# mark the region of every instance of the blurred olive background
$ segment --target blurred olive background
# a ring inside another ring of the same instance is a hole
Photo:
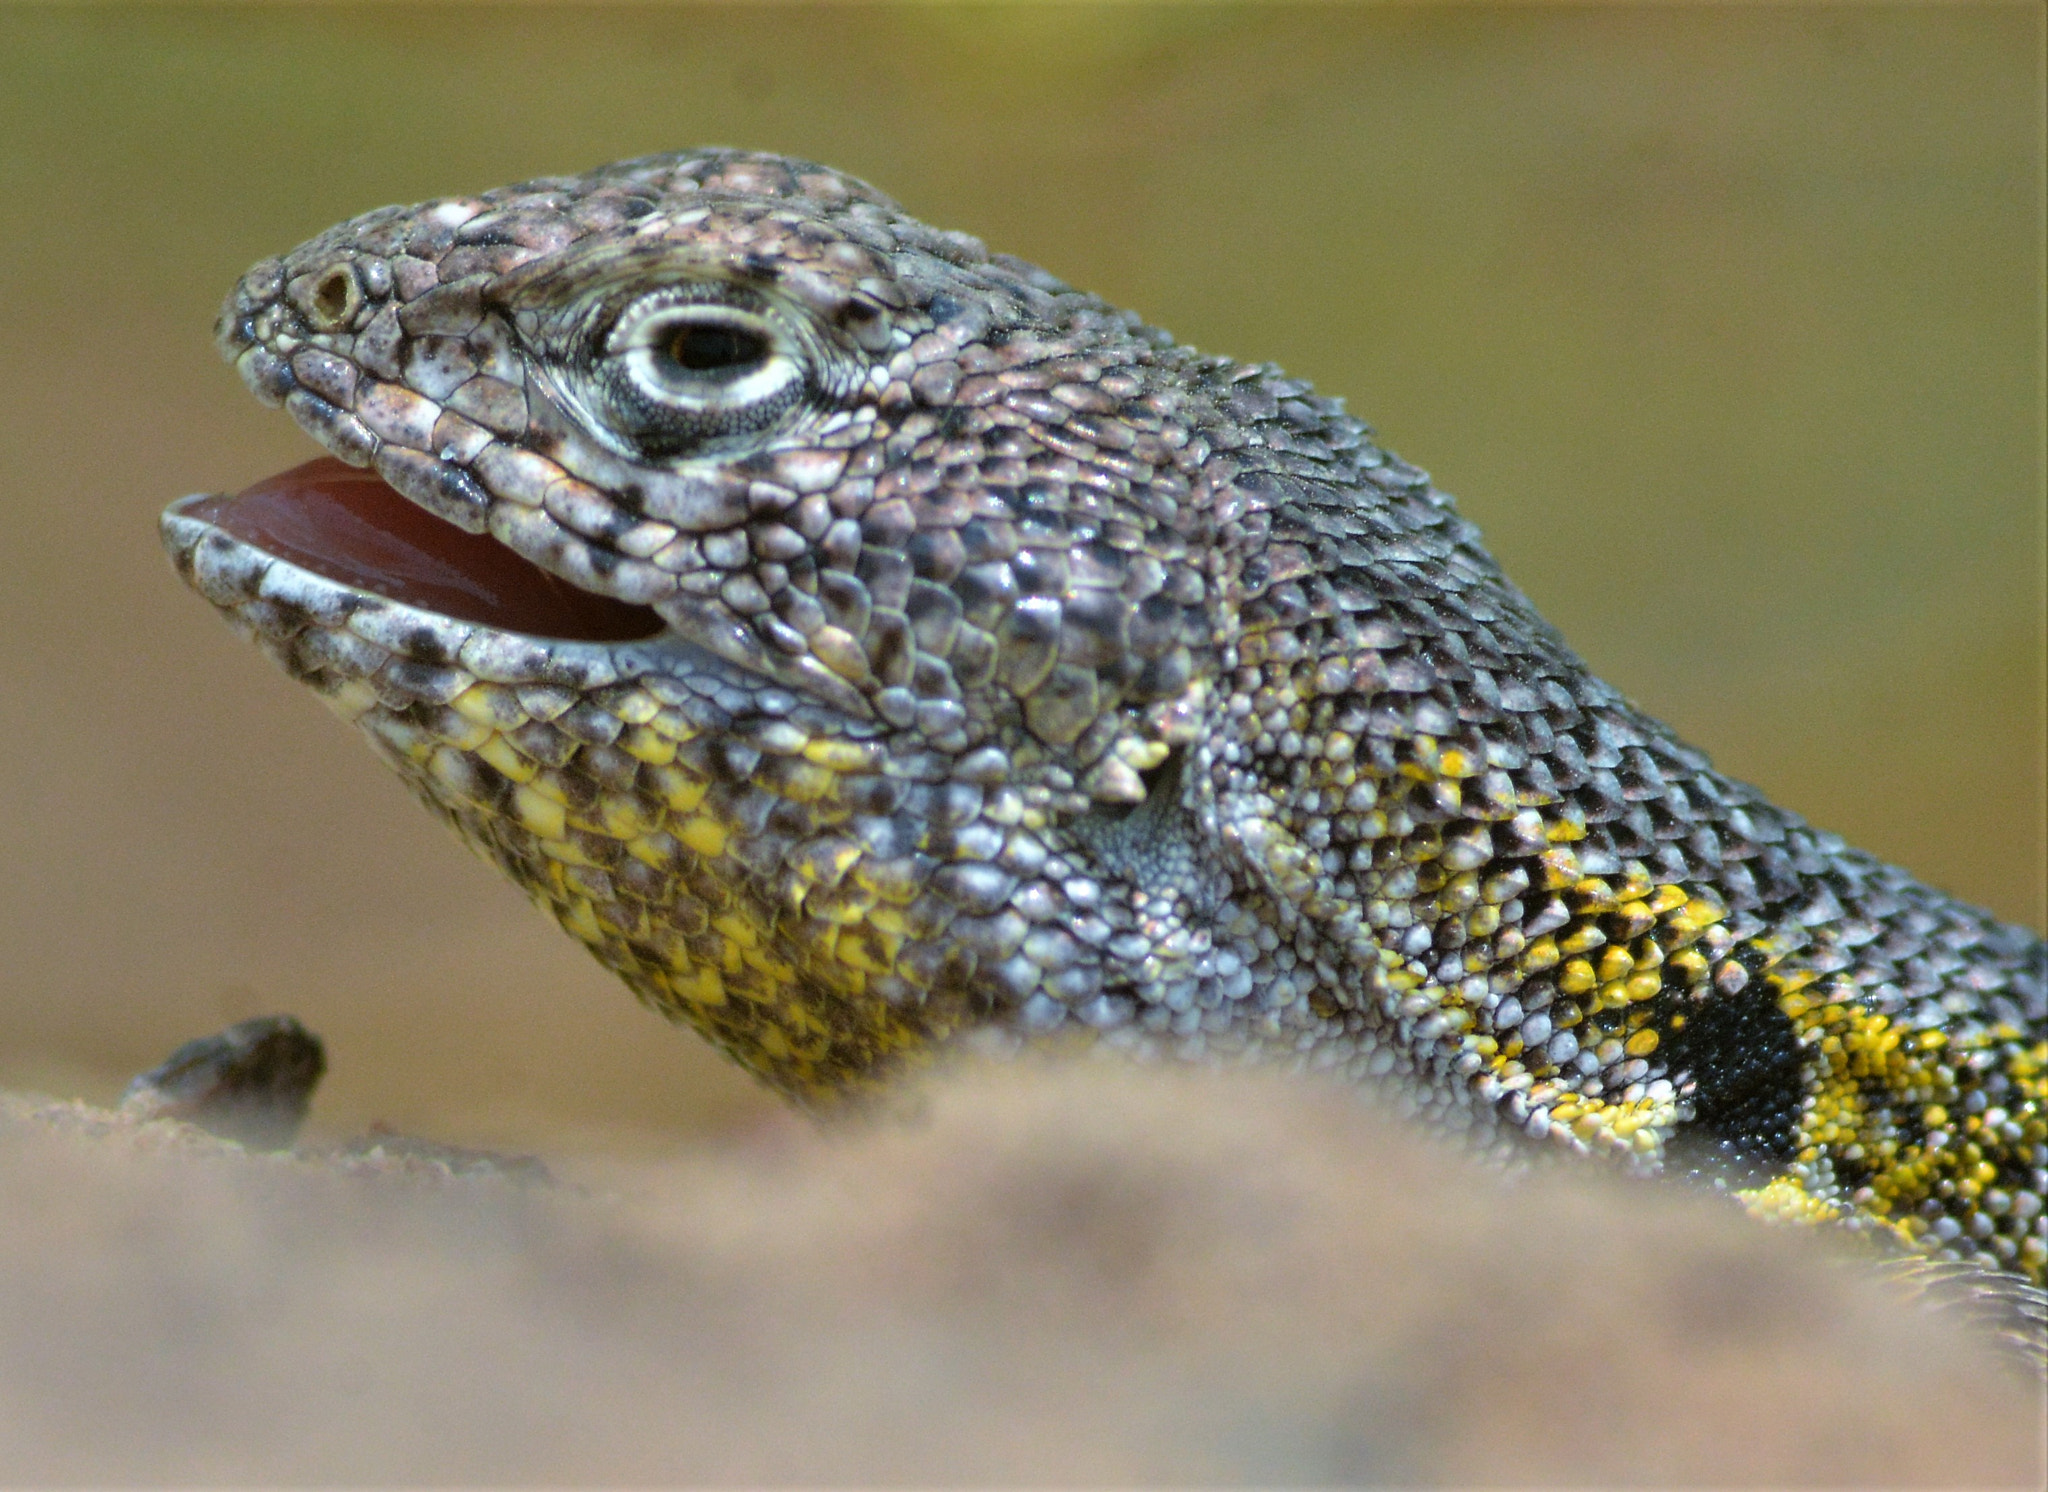
[[[414,806],[356,738],[227,631],[173,579],[153,534],[156,509],[185,491],[237,487],[311,453],[293,426],[247,397],[208,340],[217,299],[245,265],[361,210],[686,145],[727,142],[811,156],[875,181],[921,216],[1029,257],[1207,348],[1276,362],[1341,396],[1459,497],[1510,571],[1601,672],[1771,795],[1944,887],[2036,927],[2043,925],[2042,18],[2038,6],[1505,9],[1066,6],[959,8],[28,10],[0,11],[0,854],[0,1082],[104,1099],[179,1041],[250,1014],[289,1009],[327,1037],[334,1069],[317,1114],[330,1130],[381,1118],[451,1139],[530,1147],[633,1146],[759,1114],[764,1100],[688,1035],[668,1031]]]

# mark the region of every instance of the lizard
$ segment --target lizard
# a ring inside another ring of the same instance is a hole
[[[1342,407],[1276,367],[1205,354],[1033,265],[921,222],[859,179],[781,155],[703,148],[361,215],[249,270],[223,306],[217,344],[259,400],[287,411],[330,455],[231,496],[203,493],[167,508],[161,531],[178,571],[240,631],[361,729],[417,796],[651,1005],[804,1106],[854,1101],[946,1051],[1078,1046],[1156,1060],[1277,1062],[1349,1077],[1435,1129],[1503,1158],[1569,1153],[1719,1187],[1762,1218],[1838,1226],[2041,1301],[2048,1128],[2048,946],[1773,806],[1595,676],[1499,568],[1450,498]]]

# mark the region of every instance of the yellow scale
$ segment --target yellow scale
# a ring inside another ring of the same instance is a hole
[[[821,832],[782,868],[774,903],[736,889],[754,879],[726,856],[735,831],[704,806],[713,784],[677,762],[678,749],[696,734],[680,716],[640,689],[626,687],[585,698],[625,724],[615,747],[643,764],[639,792],[601,792],[582,809],[564,779],[576,766],[550,767],[523,754],[510,734],[531,718],[511,688],[475,683],[421,728],[382,713],[373,687],[354,681],[329,692],[329,704],[364,726],[405,764],[416,787],[447,811],[471,846],[488,853],[493,840],[515,844],[515,873],[540,905],[663,1014],[683,1020],[775,1085],[800,1096],[823,1098],[884,1056],[906,1057],[944,1034],[944,1022],[928,1010],[902,1012],[865,996],[870,975],[910,976],[896,962],[908,935],[903,911],[919,890],[900,875],[866,874],[860,844]],[[809,737],[784,721],[776,755],[765,755],[749,786],[809,807],[820,832],[848,815],[833,799],[844,776],[876,772],[881,754],[862,743]],[[707,930],[718,940],[716,957],[700,957],[659,908],[619,895],[593,894],[588,875],[606,864],[586,847],[589,836],[599,836],[659,873],[681,875],[693,893],[717,897]],[[503,807],[478,792],[473,758],[513,784]],[[651,964],[640,951],[652,947],[661,957]]]
[[[2020,1113],[1954,1116],[1936,1099],[1958,1094],[1944,1032],[1904,1028],[1857,1002],[1847,981],[1816,991],[1816,976],[1764,936],[1743,950],[1762,955],[1766,978],[1810,1055],[1810,1094],[1798,1125],[1802,1147],[1786,1173],[1737,1195],[1761,1217],[1816,1222],[1855,1213],[1913,1242],[1928,1228],[1916,1209],[1943,1184],[1972,1204],[2000,1173],[1995,1158],[2038,1154],[2048,1134],[2048,1042],[2020,1048],[2018,1031],[1996,1028],[1984,1040],[2016,1050],[2006,1073],[2025,1097]],[[1424,735],[1404,743],[1406,758],[1364,819],[1364,838],[1382,839],[1405,793],[1426,792],[1438,810],[1496,824],[1530,808],[1542,815],[1544,890],[1566,897],[1573,920],[1505,958],[1523,979],[1552,971],[1561,998],[1551,1006],[1555,1029],[1587,1028],[1581,1043],[1609,1065],[1623,1057],[1647,1058],[1687,1019],[1673,1012],[1661,1033],[1648,1010],[1675,971],[1679,988],[1704,993],[1717,965],[1699,945],[1727,914],[1710,891],[1652,879],[1641,864],[1629,863],[1616,883],[1582,874],[1572,845],[1587,835],[1579,807],[1527,794],[1501,800],[1472,791],[1480,764]],[[1677,1098],[1623,1100],[1565,1091],[1548,1106],[1551,1128],[1587,1148],[1654,1160],[1677,1122]],[[1441,866],[1443,833],[1432,824],[1404,837],[1401,858],[1417,869],[1417,894],[1434,896],[1437,917],[1463,917],[1469,938],[1468,973],[1486,973],[1500,956],[1497,913],[1474,897],[1477,874]],[[1540,1089],[1555,1067],[1525,1063],[1521,1040],[1475,1033],[1476,1018],[1458,991],[1437,983],[1425,967],[1382,947],[1377,956],[1388,988],[1427,998],[1497,1079]],[[1262,689],[1257,715],[1283,708],[1291,727],[1320,748],[1308,785],[1342,795],[1361,779],[1354,741],[1338,730],[1318,736],[1309,706],[1322,682],[1310,668]],[[1314,858],[1278,822],[1265,824],[1267,868],[1281,889],[1295,891],[1310,910],[1326,917],[1339,909],[1316,905]],[[1867,1099],[1877,1091],[1920,1102],[1926,1129],[1960,1128],[1946,1144],[1908,1144],[1893,1134],[1890,1110]],[[1851,1198],[1816,1187],[1821,1157],[1847,1153],[1871,1168],[1871,1180]],[[2048,1250],[2036,1230],[2021,1242],[2018,1267],[2040,1283],[2048,1269]]]

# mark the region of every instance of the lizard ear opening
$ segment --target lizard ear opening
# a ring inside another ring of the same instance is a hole
[[[1151,802],[1176,794],[1179,788],[1185,752],[1182,747],[1175,746],[1154,766],[1139,773],[1145,788],[1145,801]]]
[[[1136,772],[1143,796],[1123,801],[1098,801],[1088,809],[1088,818],[1098,824],[1121,824],[1137,816],[1159,817],[1177,810],[1180,804],[1182,773],[1185,754],[1184,748],[1175,745],[1155,766]]]
[[[345,585],[440,614],[513,632],[578,641],[631,641],[653,636],[666,625],[655,611],[582,590],[536,566],[486,534],[471,534],[429,513],[395,491],[378,476],[329,457],[311,461],[254,484],[239,494],[205,499],[184,511],[274,556]]]

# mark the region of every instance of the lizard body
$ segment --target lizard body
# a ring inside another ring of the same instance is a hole
[[[435,589],[408,593],[219,497],[174,504],[164,534],[182,574],[280,663],[362,727],[417,794],[652,1004],[799,1101],[827,1103],[956,1044],[1094,1043],[1169,1058],[1280,1061],[1349,1073],[1444,1129],[1510,1153],[1546,1146],[1714,1180],[1766,1215],[1835,1222],[2040,1285],[2048,1117],[2048,948],[1764,801],[1595,678],[1501,572],[1448,498],[1351,416],[1278,370],[1201,354],[1034,267],[917,222],[867,185],[803,161],[708,149],[364,215],[249,271],[223,310],[220,343],[255,393],[435,517],[617,606],[575,641]]]

